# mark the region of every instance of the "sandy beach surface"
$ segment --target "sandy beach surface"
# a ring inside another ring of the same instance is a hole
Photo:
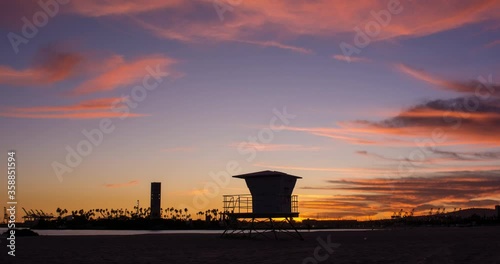
[[[500,227],[477,227],[475,228],[414,228],[370,231],[342,232],[304,232],[304,241],[297,240],[247,239],[222,239],[213,234],[174,234],[111,236],[55,236],[19,237],[16,241],[16,257],[7,256],[5,237],[0,243],[3,249],[0,256],[0,263],[178,263],[500,263]]]

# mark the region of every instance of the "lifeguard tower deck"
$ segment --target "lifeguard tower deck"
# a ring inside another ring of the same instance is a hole
[[[292,195],[297,179],[301,179],[301,177],[290,175],[282,172],[272,171],[263,171],[252,173],[233,176],[235,178],[244,179],[251,194],[235,195],[224,195],[223,205],[224,207],[224,218],[226,225],[226,229],[221,237],[239,235],[254,237],[260,235],[266,237],[270,231],[277,240],[279,233],[284,233],[303,240],[303,238],[294,225],[293,217],[299,217],[298,206],[298,195]]]

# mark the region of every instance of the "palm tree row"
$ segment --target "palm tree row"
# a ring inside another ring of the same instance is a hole
[[[151,208],[134,207],[134,209],[132,210],[120,208],[121,209],[103,209],[99,208],[87,210],[79,209],[81,210],[75,210],[70,212],[66,209],[57,208],[56,211],[58,220],[69,217],[76,218],[82,218],[87,220],[102,219],[126,219],[149,218],[151,214]],[[181,220],[186,221],[191,220],[192,215],[189,212],[188,208],[179,209],[172,207],[165,209],[161,209],[161,217],[165,219]],[[204,215],[206,220],[216,219],[219,214],[219,209],[210,209],[212,210],[200,211],[195,214],[202,220]]]

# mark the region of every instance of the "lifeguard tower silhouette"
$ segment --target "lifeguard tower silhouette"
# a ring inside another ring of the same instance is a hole
[[[251,194],[237,195],[223,195],[224,214],[224,218],[226,225],[226,229],[221,237],[239,235],[254,237],[260,235],[266,237],[269,232],[273,233],[274,237],[278,240],[278,233],[285,233],[302,240],[304,240],[294,225],[293,217],[299,217],[298,206],[298,195],[292,195],[297,179],[301,179],[301,177],[290,175],[282,172],[274,171],[263,171],[233,176],[235,178],[245,179],[248,188]]]

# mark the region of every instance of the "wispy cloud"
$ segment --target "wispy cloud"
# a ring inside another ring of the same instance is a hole
[[[0,111],[0,116],[7,117],[41,119],[85,119],[108,118],[114,118],[123,116],[123,112],[119,111],[121,108],[126,107],[126,103],[127,98],[119,97],[115,97],[111,98],[104,98],[82,101],[78,103],[69,105],[51,106],[16,107],[6,107],[4,110]],[[146,116],[142,114],[128,113],[128,117],[135,117]]]
[[[237,148],[241,147],[248,148],[253,148],[257,150],[258,151],[270,152],[275,151],[318,151],[322,149],[321,147],[313,146],[306,146],[298,144],[271,144],[257,143],[253,143],[244,141],[242,142],[237,142],[230,144],[230,147]]]
[[[164,148],[160,150],[163,152],[192,152],[198,150],[198,148],[197,147],[187,146],[181,146],[183,147],[178,147]]]
[[[403,157],[401,156],[397,158],[388,157],[376,153],[365,151],[356,151],[356,155],[357,154],[368,157],[372,157],[381,160],[393,162],[410,162],[414,164],[419,163],[423,165],[426,164],[428,165],[432,163],[436,164],[438,163],[442,164],[444,162],[486,162],[491,161],[500,160],[500,151],[478,152],[461,152],[447,151],[431,147],[425,149],[426,154],[424,158],[420,159],[418,162],[407,157]]]
[[[494,47],[498,45],[500,45],[500,40],[497,40],[490,42],[485,45],[484,47],[486,48],[490,48]]]
[[[338,175],[353,176],[378,176],[385,175],[392,169],[388,168],[372,168],[350,167],[321,167],[301,166],[279,165],[270,164],[264,163],[256,163],[252,166],[270,169],[285,170],[309,171],[314,172],[314,171],[327,172],[333,172]]]
[[[363,138],[358,135],[352,135],[351,132],[341,128],[327,127],[296,127],[288,126],[283,128],[284,130],[293,131],[303,132],[318,136],[325,137],[333,139],[346,141],[355,144],[365,144],[369,145],[373,144],[377,144],[377,142],[371,139]]]
[[[400,71],[416,79],[432,84],[437,88],[456,92],[465,93],[471,95],[475,95],[479,97],[488,97],[495,96],[500,97],[500,85],[492,83],[492,80],[484,80],[484,83],[478,80],[474,80],[466,82],[451,81],[440,78],[432,75],[422,70],[419,70],[403,64],[397,64],[396,68]]]
[[[333,55],[332,58],[340,61],[351,62],[370,62],[371,60],[367,58],[363,57],[352,56],[348,56],[337,54],[335,55]]]
[[[84,82],[73,90],[70,94],[73,95],[82,95],[99,92],[111,91],[115,89],[129,85],[142,80],[144,76],[148,74],[147,69],[148,66],[155,70],[158,65],[163,71],[168,72],[170,66],[176,62],[174,59],[161,55],[149,55],[151,56],[144,57],[129,61],[125,61],[122,57],[112,57],[107,66],[105,72],[94,78]]]
[[[497,160],[500,161],[500,151],[478,152],[460,152],[448,151],[437,149],[430,149],[433,153],[439,156],[441,156],[448,159],[448,160],[461,161],[493,161]]]
[[[256,163],[252,166],[270,169],[291,170],[317,172],[330,172],[335,173],[336,176],[347,176],[359,178],[360,177],[385,177],[401,175],[398,166],[389,165],[377,167],[321,167],[301,166],[279,165],[263,163]],[[473,165],[447,166],[443,165],[437,166],[433,164],[425,164],[424,162],[414,161],[414,165],[413,170],[415,175],[433,173],[445,173],[459,170],[462,171],[476,171],[478,172],[496,170],[500,170],[500,165]]]
[[[120,188],[124,187],[133,186],[139,184],[139,181],[137,180],[132,180],[132,181],[124,183],[105,184],[104,186],[107,188]]]
[[[109,0],[104,2],[97,0],[89,0],[84,2],[76,1],[70,3],[70,11],[76,13],[86,16],[94,17],[109,16],[126,15],[135,14],[158,10],[171,8],[172,7],[178,7],[185,1],[179,0],[171,0],[167,1],[161,0],[144,0],[140,2],[133,2],[125,0]]]
[[[366,151],[356,151],[355,153],[359,155],[370,157],[374,157],[378,159],[389,161],[398,161],[396,162],[405,161],[411,161],[407,158],[392,158],[384,156],[379,154]]]
[[[260,41],[240,40],[236,40],[239,42],[247,43],[265,47],[274,47],[288,50],[300,53],[309,54],[313,53],[313,51],[312,50],[296,46],[290,45],[285,44],[274,41]]]

